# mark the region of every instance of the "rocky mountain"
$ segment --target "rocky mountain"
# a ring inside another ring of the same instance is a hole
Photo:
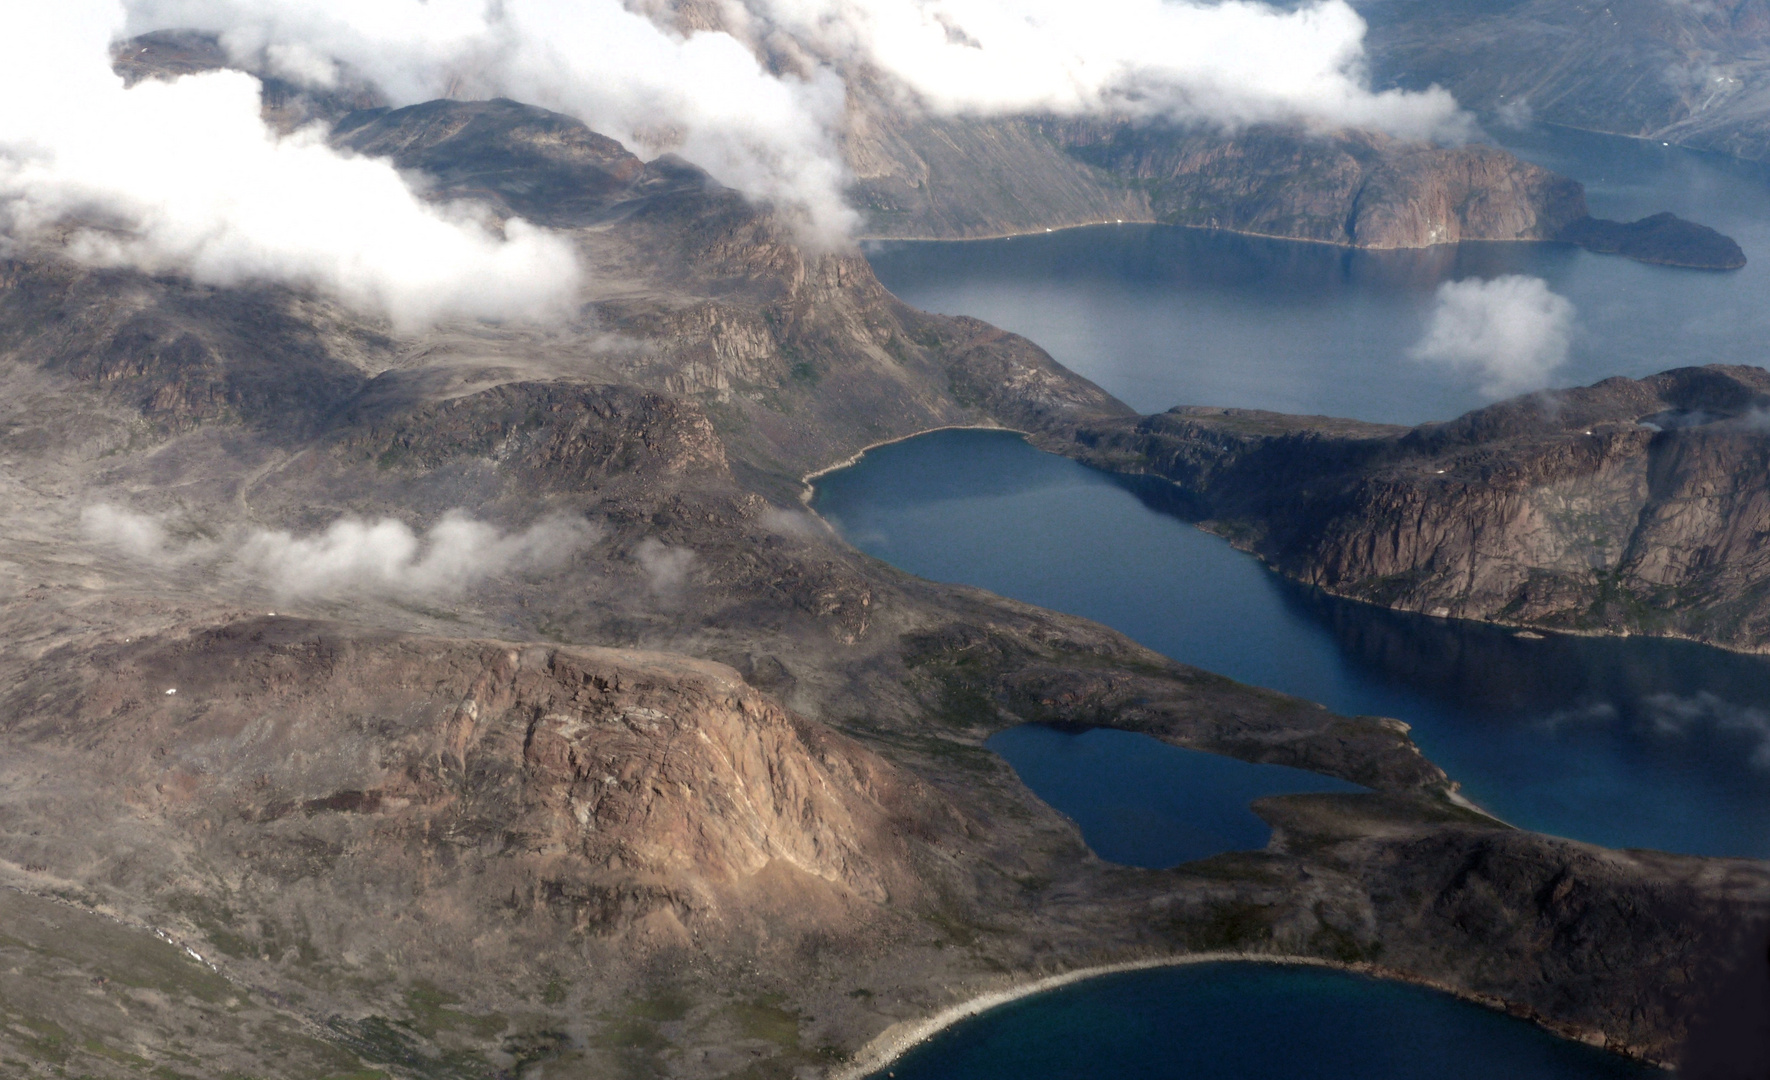
[[[1283,572],[1330,592],[1410,611],[1569,630],[1690,636],[1731,648],[1758,651],[1770,643],[1764,508],[1770,449],[1763,418],[1770,401],[1770,375],[1760,368],[1708,366],[1513,399],[1450,421],[1411,429],[1238,410],[1182,408],[1148,418],[1088,427],[1079,435],[1082,458],[1116,469],[1154,473],[1174,481],[1206,524]]]
[[[1466,106],[1503,120],[1529,117],[1557,124],[1667,142],[1759,160],[1770,157],[1770,7],[1759,0],[1684,3],[1661,0],[1621,0],[1596,6],[1568,0],[1452,0],[1360,0],[1354,5],[1369,24],[1367,46],[1376,76],[1404,87],[1445,86]]]
[[[9,925],[0,945],[0,1060],[18,1075],[331,1077],[797,1076],[837,1071],[897,1025],[1031,975],[1209,950],[1318,957],[1431,983],[1640,1056],[1668,1061],[1706,1004],[1701,962],[1721,963],[1770,905],[1770,871],[1752,862],[1610,852],[1510,828],[1465,806],[1397,720],[1349,716],[1172,663],[1092,623],[901,574],[849,548],[801,506],[802,477],[883,440],[946,424],[1011,425],[1056,448],[1083,431],[1139,431],[1131,411],[1024,340],[978,322],[914,312],[882,289],[858,254],[807,248],[774,216],[671,158],[646,162],[565,117],[510,102],[440,102],[345,117],[336,138],[429,175],[434,193],[545,221],[571,240],[589,272],[576,314],[553,325],[454,323],[408,333],[308,292],[85,267],[53,248],[15,247],[0,278],[0,882]],[[1370,794],[1261,803],[1276,832],[1270,848],[1158,872],[1105,865],[982,744],[994,731],[1021,721],[1121,726],[1199,749],[1314,769],[1366,785]],[[348,544],[415,542],[409,524],[456,555],[426,572],[335,571]]]
[[[850,138],[849,151],[872,232],[885,237],[969,238],[1122,220],[1213,228],[1371,248],[1420,247],[1466,239],[1552,239],[1587,212],[1580,185],[1491,147],[1440,148],[1355,130],[1316,135],[1299,129],[1255,128],[1234,136],[1210,130],[1077,120],[940,120],[868,116]]]
[[[878,238],[963,239],[1011,235],[1079,225],[1138,222],[1205,228],[1371,249],[1419,248],[1470,240],[1562,242],[1649,262],[1709,269],[1734,269],[1745,263],[1737,243],[1709,228],[1664,213],[1629,225],[1589,217],[1582,185],[1488,145],[1448,147],[1402,140],[1367,131],[1314,132],[1259,125],[1233,134],[1197,127],[1029,117],[997,120],[921,117],[880,108],[851,110],[847,152],[870,234]]]

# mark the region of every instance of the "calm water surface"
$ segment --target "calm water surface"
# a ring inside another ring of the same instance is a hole
[[[1108,729],[1068,731],[1028,723],[995,734],[985,745],[1008,761],[1029,789],[1077,823],[1089,847],[1105,860],[1142,867],[1163,868],[1225,852],[1265,848],[1271,828],[1248,807],[1251,802],[1264,796],[1299,793],[1365,791],[1358,785],[1295,768],[1253,763],[1169,745],[1146,735]]]
[[[1353,712],[1398,716],[1414,724],[1418,742],[1484,806],[1522,826],[1611,845],[1770,858],[1770,663],[1678,642],[1522,637],[1498,629],[1402,615],[1332,600],[1290,584],[1166,512],[1157,492],[1038,452],[1004,433],[944,432],[879,450],[821,481],[815,505],[860,547],[907,570],[1095,618],[1174,658]],[[1142,412],[1184,403],[1264,408],[1406,423],[1448,418],[1485,403],[1478,378],[1410,360],[1444,281],[1518,273],[1539,276],[1577,308],[1573,346],[1553,382],[1572,385],[1707,361],[1763,364],[1770,327],[1770,185],[1760,169],[1627,140],[1541,130],[1511,136],[1513,150],[1586,183],[1593,213],[1626,220],[1667,209],[1733,235],[1751,263],[1729,275],[1658,268],[1548,245],[1479,244],[1423,252],[1369,253],[1179,229],[1121,226],[977,243],[878,245],[869,252],[883,281],[912,305],[980,317],[1025,334]],[[1209,965],[1105,977],[993,1010],[920,1046],[891,1068],[900,1080],[1071,1078],[1515,1078],[1643,1076],[1651,1071],[1433,992],[1326,971],[1246,965]],[[1262,845],[1265,831],[1241,818],[1251,790],[1189,768],[1165,748],[1111,732],[1077,736],[1021,727],[991,740],[1034,790],[1076,819],[1096,851],[1129,864],[1161,865],[1207,847]]]
[[[1644,375],[1684,364],[1715,362],[1764,364],[1770,350],[1770,185],[1762,168],[1642,142],[1557,130],[1513,135],[1510,149],[1584,182],[1594,214],[1628,220],[1666,209],[1717,228],[1738,240],[1750,260],[1741,272],[1715,273],[1655,267],[1554,245],[1486,243],[1408,252],[1370,252],[1157,226],[1112,226],[993,241],[877,244],[868,251],[881,280],[907,302],[932,311],[977,316],[1032,338],[1065,364],[1145,413],[1184,404],[1265,408],[1409,424],[1451,417],[1486,403],[1475,376],[1462,376],[1410,359],[1443,281],[1517,273],[1540,277],[1576,306],[1576,330],[1569,359],[1553,381],[1578,386],[1613,375]]]
[[[1027,1080],[1032,1077],[1107,1078],[1114,1080],[1356,1080],[1540,1080],[1629,1078],[1667,1075],[1580,1044],[1559,1040],[1529,1024],[1435,992],[1329,970],[1243,963],[1197,965],[1105,976],[1006,1005],[955,1026],[909,1052],[889,1068],[898,1080]]]
[[[1415,725],[1415,739],[1483,807],[1520,826],[1613,846],[1770,858],[1770,662],[1683,642],[1551,636],[1532,641],[1498,628],[1407,615],[1327,598],[1281,579],[1254,560],[1139,497],[1135,484],[1035,450],[1010,432],[948,431],[873,450],[854,467],[820,478],[814,506],[862,550],[926,578],[977,585],[1008,596],[1098,620],[1177,660],[1324,703],[1341,713],[1395,716]],[[1090,759],[1077,755],[1069,766],[1085,772]]]
[[[1101,621],[1178,660],[1323,702],[1342,712],[1397,716],[1415,725],[1418,742],[1480,803],[1518,825],[1610,845],[1770,858],[1770,662],[1678,642],[1519,636],[1494,628],[1418,618],[1330,600],[1289,583],[1167,513],[1156,492],[1035,451],[1006,434],[954,431],[883,449],[820,483],[817,505],[861,548],[925,577],[971,584]],[[879,245],[870,253],[883,280],[908,301],[935,310],[979,316],[1031,336],[1062,361],[1143,411],[1184,403],[1257,407],[1406,423],[1453,416],[1484,403],[1478,380],[1410,359],[1444,281],[1511,273],[1540,275],[1579,312],[1570,357],[1555,379],[1562,386],[1710,361],[1764,363],[1770,319],[1770,179],[1762,168],[1641,142],[1543,129],[1509,136],[1512,150],[1586,183],[1593,213],[1628,220],[1665,208],[1733,235],[1751,260],[1742,272],[1714,273],[1658,268],[1552,245],[1478,244],[1419,252],[1374,253],[1162,227],[1103,227],[1001,241]]]

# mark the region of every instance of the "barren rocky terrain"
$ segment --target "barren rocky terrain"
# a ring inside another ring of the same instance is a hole
[[[440,103],[354,114],[336,137],[430,175],[439,197],[469,196],[567,231],[591,273],[574,317],[559,326],[456,324],[408,334],[296,289],[207,287],[18,250],[0,274],[0,873],[0,1061],[19,1076],[499,1077],[825,1075],[895,1025],[1012,981],[1093,964],[1210,950],[1323,957],[1441,986],[1643,1058],[1672,1059],[1716,972],[1745,948],[1770,905],[1770,869],[1752,862],[1611,851],[1516,830],[1466,807],[1396,720],[1349,716],[1167,661],[1094,624],[901,574],[852,550],[801,506],[802,477],[877,442],[952,423],[1017,427],[1048,447],[1074,447],[1077,431],[1141,432],[1129,410],[1014,334],[906,308],[854,253],[809,249],[772,216],[671,158],[647,162],[563,117],[510,102]],[[1126,727],[1191,747],[1314,769],[1367,785],[1370,794],[1267,800],[1271,847],[1158,872],[1105,865],[981,743],[993,731],[1025,721]],[[353,517],[397,547],[403,523],[473,554],[427,572],[328,577],[318,535]]]

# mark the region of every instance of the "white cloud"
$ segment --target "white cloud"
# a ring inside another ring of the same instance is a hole
[[[648,537],[641,541],[634,550],[634,557],[646,575],[653,591],[666,597],[678,594],[685,584],[696,560],[695,554],[691,549],[667,545],[657,539]]]
[[[374,82],[398,105],[444,96],[505,95],[564,111],[641,152],[675,150],[733,187],[799,209],[817,237],[844,235],[857,219],[841,196],[850,176],[838,150],[844,122],[845,77],[887,75],[937,113],[986,115],[1025,112],[1129,115],[1226,124],[1299,120],[1321,125],[1374,127],[1409,137],[1462,137],[1468,123],[1446,91],[1372,93],[1363,65],[1364,23],[1345,0],[1318,0],[1293,9],[1242,0],[1094,0],[725,0],[718,8],[729,32],[681,33],[667,27],[669,0],[656,22],[620,0],[128,0],[130,32],[187,27],[217,33],[232,55],[296,79],[329,83],[339,62]],[[757,61],[759,51],[795,58],[775,71]]]
[[[258,529],[238,532],[223,542],[175,542],[159,518],[99,504],[82,512],[82,528],[88,538],[135,559],[163,565],[209,559],[239,569],[286,600],[372,595],[414,600],[452,597],[494,576],[540,572],[560,567],[599,537],[599,530],[579,517],[550,516],[520,532],[508,533],[453,510],[421,535],[399,520],[341,518],[319,533],[299,537],[289,532]]]
[[[452,596],[493,575],[531,572],[558,567],[595,539],[595,530],[580,518],[549,518],[521,532],[509,534],[456,512],[445,516],[421,537],[401,521],[386,517],[374,522],[351,518],[337,520],[322,534],[300,537],[282,531],[257,531],[239,548],[239,562],[257,574],[280,596],[297,599],[341,595],[358,591],[410,598]]]
[[[1482,393],[1495,399],[1543,388],[1567,359],[1573,331],[1575,310],[1572,302],[1550,290],[1544,279],[1508,274],[1491,280],[1469,279],[1441,284],[1425,334],[1409,353],[1417,361],[1440,365],[1477,380]]]
[[[199,557],[207,553],[209,545],[198,542],[175,542],[160,518],[133,513],[110,504],[96,504],[84,508],[81,515],[81,529],[87,539],[138,560],[165,563],[177,562]]]
[[[236,61],[274,65],[291,79],[320,60],[343,62],[378,85],[395,104],[406,105],[444,96],[507,96],[568,113],[641,153],[677,152],[734,188],[802,210],[817,237],[845,236],[857,219],[841,196],[849,177],[835,143],[844,108],[844,88],[834,73],[819,69],[806,78],[769,73],[749,46],[726,33],[678,34],[610,0],[130,0],[130,32],[187,27],[216,33]],[[299,63],[291,65],[279,50],[298,50]]]
[[[0,15],[0,219],[14,237],[44,237],[74,222],[70,253],[88,262],[187,273],[205,283],[282,282],[324,290],[363,310],[385,313],[404,327],[418,326],[446,316],[517,318],[552,314],[572,302],[579,278],[575,256],[567,242],[518,220],[507,223],[502,235],[464,209],[432,207],[412,192],[388,163],[338,154],[313,130],[279,138],[261,122],[258,81],[237,72],[217,72],[125,87],[110,66],[110,41],[124,29],[125,13],[118,0],[72,0],[56,4],[8,4]],[[279,55],[313,73],[316,58],[290,42]]]
[[[1068,115],[1109,113],[1238,124],[1302,119],[1331,125],[1377,127],[1409,138],[1467,134],[1466,122],[1447,91],[1372,93],[1363,64],[1364,22],[1345,0],[1320,0],[1292,8],[1238,0],[1205,3],[1181,0],[955,0],[751,0],[763,13],[825,52],[865,59],[900,78],[938,112],[987,114],[1049,112]]]

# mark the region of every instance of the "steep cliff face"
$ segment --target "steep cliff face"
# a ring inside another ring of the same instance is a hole
[[[1733,0],[1696,4],[1627,0],[1595,6],[1564,0],[1532,0],[1501,4],[1407,0],[1364,0],[1354,5],[1370,24],[1367,42],[1377,76],[1414,88],[1436,83],[1450,89],[1465,106],[1485,112],[1520,114],[1559,124],[1664,141],[1756,159],[1770,157],[1770,126],[1764,106],[1770,91],[1770,67],[1763,58],[1770,35],[1770,9],[1760,0]]]
[[[1084,431],[1082,457],[1113,467],[1152,472],[1172,479],[1195,500],[1208,526],[1262,556],[1284,573],[1339,594],[1413,611],[1571,629],[1690,635],[1736,648],[1761,649],[1770,644],[1769,561],[1763,538],[1770,533],[1770,447],[1761,416],[1770,396],[1770,377],[1762,369],[1716,366],[1675,370],[1643,380],[1611,379],[1587,388],[1515,399],[1445,423],[1410,430],[1242,411],[1183,408],[1130,425]]]
[[[1260,127],[1232,137],[1213,132],[1070,123],[1046,125],[1049,132],[1070,154],[1147,190],[1155,220],[1165,223],[1243,231],[1370,248],[1416,248],[1463,240],[1551,240],[1586,213],[1583,189],[1576,183],[1486,145],[1446,148],[1410,143],[1369,132],[1345,131],[1324,135]]]
[[[726,669],[681,657],[365,633],[300,619],[262,618],[116,646],[71,665],[54,654],[8,693],[6,736],[51,757],[74,753],[115,762],[91,792],[95,815],[147,816],[191,838],[191,859],[237,863],[238,898],[266,915],[359,941],[387,937],[372,897],[401,894],[432,949],[490,932],[721,937],[756,914],[746,890],[765,872],[801,879],[801,904],[779,933],[852,933],[882,918],[885,904],[914,905],[923,893],[908,844],[959,824],[951,809],[911,777],[822,726],[788,713]],[[96,850],[110,824],[43,838],[31,861],[66,871],[97,858],[113,888],[144,872],[161,891],[194,868],[130,866],[124,852]],[[492,958],[458,955],[457,963],[491,963]],[[59,706],[27,705],[49,693]]]
[[[1124,220],[1216,228],[1370,248],[1421,247],[1464,240],[1551,240],[1587,212],[1580,185],[1490,146],[1440,148],[1358,131],[1316,133],[1266,126],[1231,135],[1211,130],[1085,120],[1038,118],[955,120],[898,116],[881,106],[854,117],[847,146],[871,232],[884,237],[966,238]]]
[[[1721,973],[1713,958],[1743,956],[1762,929],[1766,882],[1757,863],[1704,860],[1640,851],[1616,852],[1472,822],[1446,822],[1430,830],[1408,820],[1397,804],[1332,796],[1291,796],[1259,801],[1255,809],[1275,827],[1276,849],[1310,852],[1322,866],[1369,883],[1362,912],[1370,921],[1366,948],[1380,967],[1438,972],[1435,982],[1570,1035],[1665,1062],[1700,1017],[1727,1006]]]

